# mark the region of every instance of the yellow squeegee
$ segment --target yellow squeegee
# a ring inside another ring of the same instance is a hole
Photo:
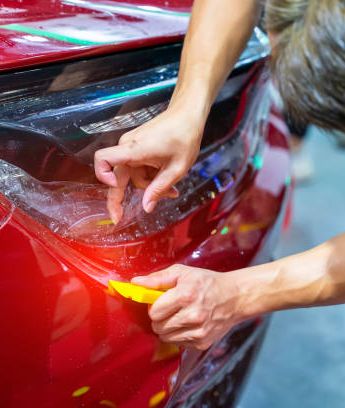
[[[110,280],[108,284],[109,285],[109,289],[111,293],[117,292],[119,294],[124,297],[132,300],[139,303],[149,304],[153,304],[164,292],[159,290],[151,289],[125,282]]]

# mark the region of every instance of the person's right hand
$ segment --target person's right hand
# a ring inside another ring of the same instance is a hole
[[[123,135],[120,140],[118,146],[98,150],[95,154],[95,172],[98,180],[111,187],[108,200],[108,208],[113,222],[117,223],[123,215],[122,202],[126,188],[130,180],[136,188],[145,189],[143,200],[143,209],[149,213],[153,211],[159,199],[166,197],[177,198],[178,192],[174,186],[188,171],[198,156],[204,125],[203,119],[193,117],[190,112],[174,111],[168,109],[151,121]]]

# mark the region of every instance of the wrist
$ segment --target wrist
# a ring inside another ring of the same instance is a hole
[[[164,114],[173,127],[177,131],[173,132],[175,137],[183,143],[188,145],[192,144],[200,147],[207,118],[207,115],[198,109],[194,109],[187,101],[185,104],[181,101],[178,103],[170,104]]]
[[[235,315],[234,319],[238,322],[257,317],[257,316],[286,308],[285,298],[280,295],[284,289],[279,283],[279,276],[281,275],[283,265],[278,261],[243,269],[225,274],[225,279],[224,288],[235,288],[234,301],[229,302],[229,307],[233,307]]]
[[[178,84],[175,89],[169,104],[168,110],[174,112],[181,112],[185,116],[197,123],[203,128],[204,127],[210,111],[213,102],[212,98],[208,97],[207,91],[204,87],[204,84],[200,84],[200,86],[196,86],[196,83],[193,83],[187,86]]]
[[[248,268],[228,273],[227,279],[229,285],[235,285],[237,294],[236,295],[236,312],[238,321],[242,321],[280,309],[282,307],[279,296],[276,296],[277,290],[273,283],[280,272],[281,265],[277,262],[273,262],[266,264]]]

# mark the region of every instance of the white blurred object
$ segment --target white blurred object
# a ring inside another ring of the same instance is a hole
[[[297,184],[298,183],[304,183],[310,181],[314,174],[314,164],[311,156],[309,152],[304,149],[293,151],[292,156],[292,174]]]

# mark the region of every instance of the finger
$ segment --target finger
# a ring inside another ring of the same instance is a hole
[[[175,186],[172,186],[164,195],[164,197],[174,199],[178,198],[180,194],[179,193],[179,192]]]
[[[112,220],[115,224],[119,222],[122,217],[123,213],[122,203],[125,193],[125,191],[129,181],[130,173],[128,166],[121,165],[115,167],[113,171],[117,182],[117,187],[110,188],[108,192],[107,206],[110,216]]]
[[[116,176],[113,171],[113,168],[118,165],[124,165],[128,163],[135,158],[131,150],[128,146],[124,145],[122,146],[117,146],[103,149],[96,151],[94,158],[95,174],[99,181],[112,187],[117,187],[117,181]]]
[[[191,345],[194,345],[206,342],[207,341],[206,336],[206,332],[204,328],[198,328],[194,329],[180,329],[172,332],[168,334],[159,335],[160,339],[164,342],[169,343],[187,343]]]
[[[108,192],[107,204],[107,208],[109,213],[110,218],[115,225],[120,221],[123,215],[123,208],[121,204],[111,198],[111,194]]]
[[[122,195],[121,199],[123,198],[124,192],[129,182],[130,176],[130,168],[126,165],[117,165],[113,167],[113,172],[116,179],[116,187],[112,190],[121,196]]]
[[[150,184],[154,178],[157,174],[157,169],[149,166],[142,166],[136,167],[131,169],[131,180],[134,186],[139,189],[145,190]],[[175,186],[172,186],[169,190],[164,193],[164,197],[174,199],[179,197],[179,192]]]
[[[174,314],[169,318],[165,320],[157,321],[152,321],[152,327],[155,333],[162,335],[171,333],[177,330],[183,329],[187,330],[188,329],[195,329],[200,326],[203,322],[203,320],[199,319],[195,314],[193,310],[181,308],[178,312]]]
[[[175,288],[170,289],[161,296],[158,299],[152,306],[149,311],[149,316],[153,322],[163,321],[171,317],[178,312],[179,312],[182,307],[181,303],[178,300],[178,290],[175,286]]]
[[[132,168],[130,172],[131,181],[136,188],[143,189],[143,190],[147,188],[151,181],[147,173],[147,169],[145,165],[140,167]]]
[[[149,213],[153,211],[159,199],[160,199],[169,192],[175,183],[182,177],[184,173],[182,168],[172,165],[166,168],[162,168],[157,175],[146,189],[144,194],[143,201],[143,206],[145,211]]]
[[[169,289],[175,287],[180,276],[182,272],[182,266],[177,265],[173,265],[163,270],[149,274],[151,275],[134,277],[131,281],[132,283],[150,288],[161,290]]]
[[[181,330],[182,329],[187,330],[195,329],[201,325],[189,320],[187,316],[182,316],[184,309],[182,308],[177,312],[167,319],[166,320],[152,321],[152,328],[155,333],[159,335],[164,335],[172,333],[177,330]]]

